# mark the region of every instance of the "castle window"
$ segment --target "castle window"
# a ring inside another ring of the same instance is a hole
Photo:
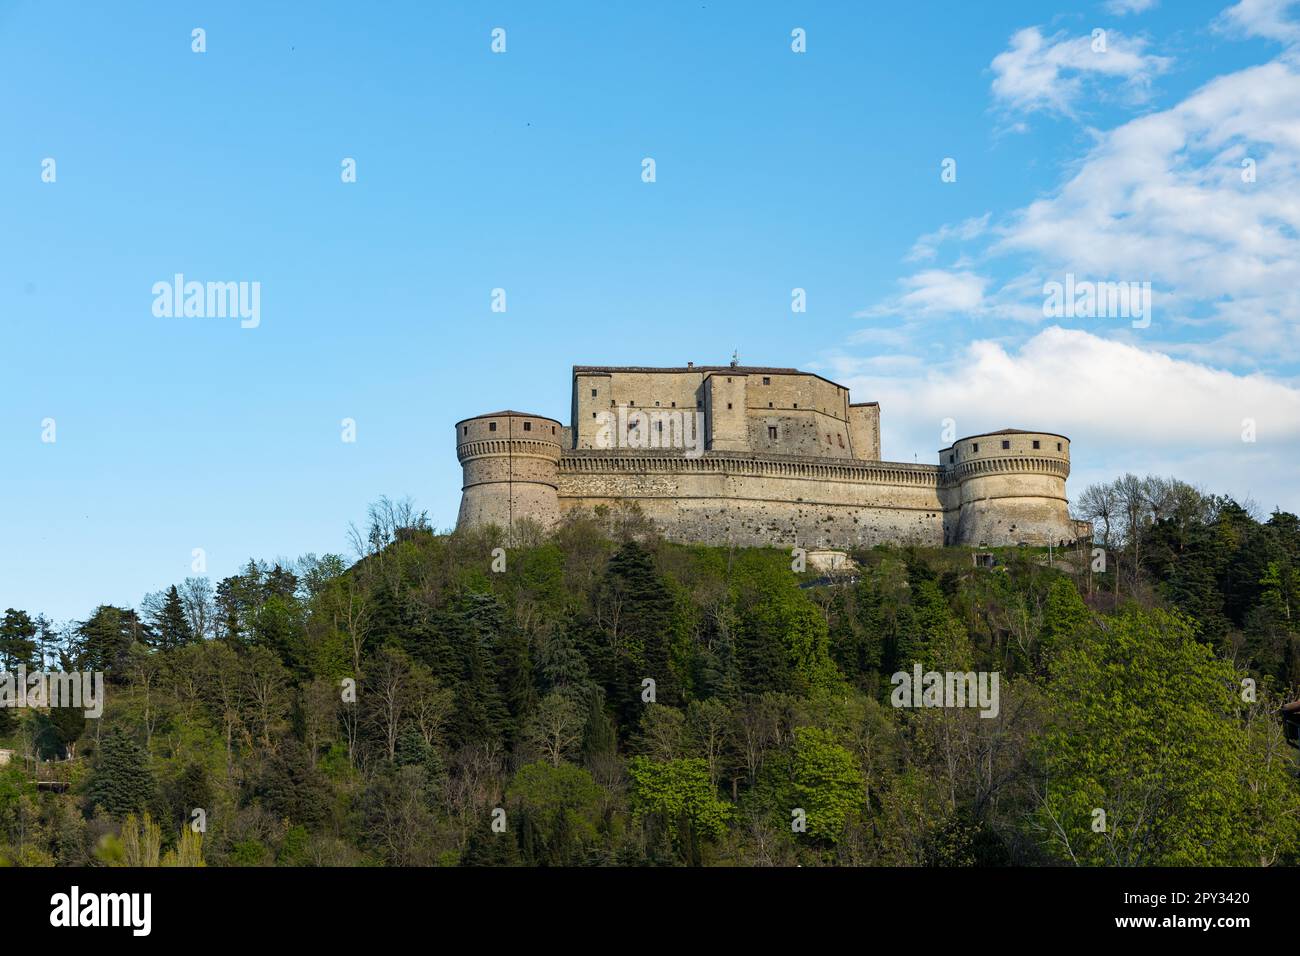
[[[799,407],[797,402],[793,403],[793,408],[797,409]]]
[[[676,402],[674,401],[672,402],[671,403],[671,407],[675,408],[676,406]]]
[[[489,422],[489,431],[493,432],[497,430],[497,422]]]
[[[468,426],[463,426],[463,434],[467,434],[468,430]]]
[[[955,456],[953,455],[949,455],[949,459],[948,457],[949,464],[953,464],[955,461]]]
[[[973,453],[978,453],[979,451],[979,444],[977,443],[973,443]]]
[[[591,390],[591,396],[593,397],[597,397],[598,390],[594,388],[592,389]]]
[[[772,402],[769,402],[768,405],[769,409],[770,408],[774,407]]]
[[[837,438],[838,444],[840,448],[844,448],[844,444],[843,440],[842,435],[837,434]]]
[[[730,410],[733,408],[732,403],[727,403],[727,409]]]
[[[656,424],[658,432],[662,433],[663,429],[663,422],[659,420]]]
[[[658,407],[661,405],[660,401],[655,401],[655,406]]]
[[[593,412],[592,414],[592,418],[595,419],[597,417],[597,413]]]
[[[730,383],[733,381],[731,377],[728,377],[727,380],[728,383]]]
[[[1007,450],[1005,449],[1010,449],[1010,440],[1003,440],[1001,444],[1002,449]]]
[[[768,426],[768,433],[769,439],[775,441],[777,438],[777,426]]]
[[[763,385],[770,385],[771,383],[770,377],[763,377],[762,382]]]
[[[698,409],[702,407],[702,400],[697,400],[697,409]]]
[[[1058,452],[1062,451],[1062,443],[1057,441],[1056,446]]]
[[[527,432],[531,430],[531,422],[525,421],[523,424],[523,430]]]
[[[1032,440],[1032,448],[1036,450],[1040,449],[1040,440]]]
[[[635,401],[629,401],[629,406],[631,407],[635,407]]]

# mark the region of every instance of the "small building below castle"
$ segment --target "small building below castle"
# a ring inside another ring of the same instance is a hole
[[[844,549],[885,544],[997,546],[1068,544],[1081,532],[1068,510],[1069,438],[1054,432],[1012,429],[968,436],[938,451],[935,465],[882,460],[878,402],[852,402],[848,388],[815,374],[791,368],[687,365],[681,367],[573,366],[570,423],[513,409],[475,416],[456,423],[457,452],[465,475],[457,527],[497,526],[511,533],[524,522],[548,528],[570,513],[634,503],[669,539],[706,544]]]

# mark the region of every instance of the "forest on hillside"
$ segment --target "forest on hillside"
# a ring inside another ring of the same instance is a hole
[[[99,605],[84,620],[55,625],[33,609],[7,608],[0,624],[0,667],[104,672],[108,687],[102,719],[65,708],[0,709],[0,746],[14,753],[0,769],[0,864],[20,866],[837,865],[1292,865],[1300,854],[1300,784],[1278,711],[1300,686],[1300,520],[1283,511],[1266,516],[1173,480],[1129,476],[1082,492],[1076,510],[1095,524],[1095,548],[997,550],[991,567],[973,561],[971,550],[881,547],[854,553],[855,570],[828,576],[799,568],[790,550],[686,546],[660,540],[635,510],[602,511],[508,543],[497,533],[438,534],[409,502],[379,501],[354,537],[357,556],[255,562],[214,585],[200,576],[171,584],[133,608]],[[894,707],[891,674],[922,670],[998,673],[1000,702],[992,718],[971,707]]]

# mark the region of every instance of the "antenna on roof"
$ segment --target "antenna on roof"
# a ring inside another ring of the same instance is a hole
[[[736,367],[738,363],[738,350],[733,350],[733,354],[732,359],[730,364],[732,367]]]

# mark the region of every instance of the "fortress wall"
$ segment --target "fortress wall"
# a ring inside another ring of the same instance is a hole
[[[848,425],[853,456],[861,460],[877,461],[881,458],[879,421],[880,409],[878,403],[866,403],[849,406],[849,420]]]
[[[748,448],[747,375],[732,373],[726,375],[714,374],[706,382],[705,395],[706,431],[709,449],[721,451],[743,451]]]
[[[508,410],[457,422],[457,452],[465,471],[459,526],[497,525],[506,529],[524,519],[550,526],[564,514],[634,501],[669,537],[680,541],[836,549],[887,543],[976,546],[1068,542],[1083,532],[1069,516],[1065,482],[1070,470],[1069,438],[1051,433],[1010,429],[968,436],[939,451],[939,466],[880,462],[880,407],[875,403],[850,404],[848,390],[818,376],[789,369],[733,366],[671,368],[574,366],[572,424],[568,428],[549,418]],[[709,450],[694,456],[694,442],[673,441],[674,414],[704,416]],[[593,447],[608,442],[608,412],[649,412],[635,433],[626,429],[636,416],[619,419],[614,449]]]
[[[525,520],[536,523],[544,528],[553,526],[561,515],[554,490],[538,484],[526,482],[512,482],[491,486],[475,486],[464,488],[457,520],[457,527],[485,527],[491,524],[503,529],[509,529]]]
[[[581,455],[562,458],[558,494],[562,514],[632,501],[672,540],[753,546],[846,547],[905,542],[933,545],[944,544],[944,515],[936,467],[901,465],[874,469],[870,476],[857,462],[762,461],[740,456],[730,459],[714,455],[699,459],[619,455]]]
[[[571,417],[573,434],[570,442],[564,448],[593,448],[597,423],[596,414],[610,408],[611,376],[607,373],[581,373],[574,376]]]
[[[508,529],[524,518],[548,527],[560,517],[557,492],[562,426],[554,420],[520,413],[499,413],[465,420],[456,424],[457,452],[463,471],[463,489],[457,524],[466,527],[493,525]]]
[[[608,375],[609,390],[602,407],[611,408],[610,402],[611,398],[615,405],[634,405],[639,408],[651,408],[655,407],[693,409],[697,408],[697,403],[702,400],[701,386],[704,380],[704,373],[694,370],[687,372],[643,372],[621,371]]]
[[[792,456],[839,458],[850,457],[851,443],[846,422],[822,413],[813,411],[784,411],[750,408],[748,422],[748,447],[757,453]],[[776,438],[772,437],[770,428],[776,428]]]
[[[775,373],[770,374],[752,373],[748,391],[752,407],[761,411],[770,405],[778,411],[784,409],[818,412],[832,417],[842,422],[848,419],[848,393],[846,389],[813,375],[805,374],[792,375]]]
[[[964,481],[961,486],[961,508],[955,543],[975,545],[1022,541],[1038,545],[1074,540],[1075,534],[1074,523],[1069,515],[1064,476],[1012,472]]]
[[[1069,440],[1063,436],[1042,432],[1006,431],[971,436],[940,452],[940,461],[944,462],[951,481],[958,483],[960,511],[957,526],[949,536],[953,543],[970,545],[1026,542],[1039,545],[1073,540],[1077,532],[1068,510],[1066,482],[1069,472]]]

